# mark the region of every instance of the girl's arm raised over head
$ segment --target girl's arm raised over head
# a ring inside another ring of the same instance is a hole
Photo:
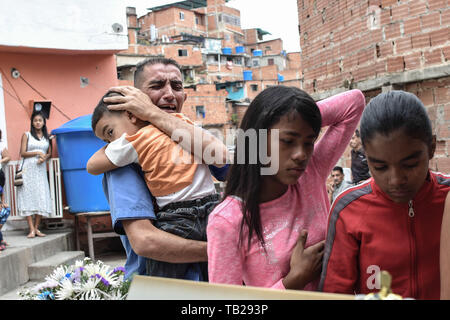
[[[316,144],[313,156],[316,160],[315,163],[318,170],[325,180],[347,147],[354,132],[357,127],[365,106],[365,98],[361,90],[354,90],[347,91],[317,102],[322,116],[322,127],[329,127]]]

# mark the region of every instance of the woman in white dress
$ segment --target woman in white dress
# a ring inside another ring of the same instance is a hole
[[[47,169],[46,162],[51,156],[52,149],[46,126],[46,120],[44,116],[40,111],[32,114],[31,121],[30,132],[25,132],[22,137],[20,153],[23,159],[23,167],[22,171],[23,177],[23,185],[18,188],[18,209],[20,216],[26,216],[30,231],[27,237],[32,239],[36,236],[44,237],[46,235],[38,230],[42,216],[48,217],[52,211],[49,184],[47,176]],[[35,216],[35,220],[33,224],[33,216]]]

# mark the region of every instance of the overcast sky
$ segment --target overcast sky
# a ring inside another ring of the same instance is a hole
[[[270,0],[230,0],[226,5],[232,7],[239,9],[241,13],[241,26],[243,29],[252,28],[260,28],[272,34],[264,36],[264,40],[268,40],[278,38],[282,38],[284,49],[288,52],[295,52],[300,51],[300,44],[298,32],[298,21],[297,0],[280,0],[276,1]],[[170,3],[178,2],[180,0],[120,0],[125,3],[125,7],[129,6],[136,7],[137,15],[141,16],[147,13],[146,7],[148,8]]]

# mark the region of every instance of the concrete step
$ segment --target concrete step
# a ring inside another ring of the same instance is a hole
[[[63,251],[65,252],[60,252],[43,260],[30,264],[28,267],[29,280],[43,280],[47,276],[52,273],[54,269],[61,265],[70,265],[75,263],[75,261],[84,259],[85,255],[84,251]]]
[[[29,281],[28,266],[34,263],[54,255],[62,251],[69,251],[74,249],[73,242],[73,231],[62,231],[54,232],[43,230],[48,235],[45,237],[36,237],[32,239],[26,238],[27,231],[7,231],[3,232],[4,238],[8,243],[7,249],[0,252],[0,269],[3,276],[0,276],[0,295],[1,295],[22,285]]]
[[[31,280],[21,285],[16,288],[14,288],[3,294],[0,294],[0,300],[21,300],[21,299],[17,292],[26,289],[31,289],[36,285],[43,282],[42,280]],[[126,260],[126,256],[124,250],[123,252],[108,254],[99,255],[98,259],[109,265],[114,268],[120,266],[124,266]]]

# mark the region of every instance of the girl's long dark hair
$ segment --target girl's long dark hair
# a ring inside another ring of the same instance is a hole
[[[259,130],[265,129],[268,130],[279,121],[282,117],[296,111],[301,116],[304,121],[308,123],[316,134],[318,136],[320,132],[322,121],[320,111],[314,100],[305,92],[299,88],[283,86],[274,86],[263,90],[250,104],[242,120],[237,141],[242,141],[239,136],[251,129],[256,130],[257,141],[256,146],[252,145],[252,150],[257,150],[259,156]],[[239,197],[242,201],[242,208],[243,218],[241,224],[239,240],[239,244],[242,245],[244,228],[248,228],[248,245],[249,247],[254,233],[264,249],[265,244],[262,227],[259,207],[260,203],[261,183],[261,171],[262,165],[258,156],[255,164],[249,163],[250,155],[250,141],[246,137],[245,142],[245,163],[238,163],[238,153],[241,146],[236,146],[236,151],[234,157],[234,161],[229,170],[227,178],[227,182],[224,194],[224,199],[228,196],[234,196]]]
[[[383,93],[371,99],[369,103],[364,110],[361,120],[360,128],[361,132],[361,139],[363,146],[369,141],[378,133],[386,136],[395,131],[402,129],[409,136],[420,140],[431,147],[433,137],[431,121],[423,104],[414,94],[408,92],[397,90],[387,92]]]
[[[34,112],[31,117],[30,132],[33,137],[37,140],[40,140],[38,136],[37,135],[36,130],[33,125],[33,121],[36,116],[41,116],[43,119],[44,124],[42,128],[43,137],[47,140],[49,140],[48,131],[47,132],[46,122],[46,118],[43,113],[39,111],[40,112]]]

